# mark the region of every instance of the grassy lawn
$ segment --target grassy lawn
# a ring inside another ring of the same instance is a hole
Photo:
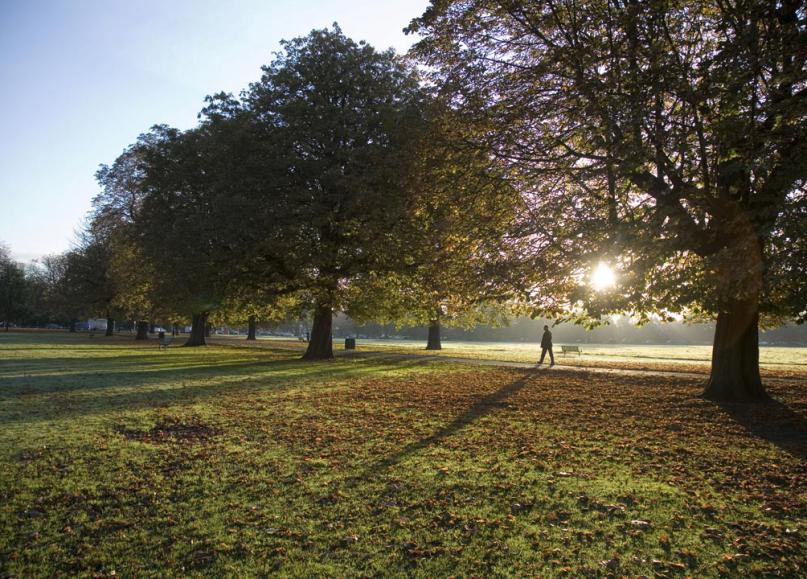
[[[557,365],[679,371],[708,373],[711,359],[711,346],[699,345],[633,345],[611,344],[580,344],[581,355],[571,353],[564,357],[558,342],[554,348]],[[443,341],[443,350],[435,352],[426,352],[424,341],[358,339],[358,351],[411,354],[424,354],[451,357],[530,363],[535,363],[540,355],[540,345],[535,343]],[[807,377],[807,347],[760,347],[760,358],[763,375],[782,377],[795,376]],[[257,345],[304,350],[305,344],[295,339],[272,337],[260,337]],[[214,342],[222,344],[242,344],[245,336],[214,336]],[[343,342],[337,340],[336,349],[341,351]]]
[[[301,363],[290,349],[213,347],[158,351],[154,342],[140,346],[129,340],[12,333],[0,337],[0,576],[248,576],[274,573],[290,576],[610,576],[796,576],[807,572],[807,393],[802,382],[771,378],[767,385],[777,402],[755,408],[714,404],[698,398],[702,381],[677,377],[612,376],[464,366],[426,360],[355,356],[322,363]]]

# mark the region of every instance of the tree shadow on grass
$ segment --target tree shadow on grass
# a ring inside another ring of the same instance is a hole
[[[359,475],[358,480],[363,480],[369,475],[375,475],[401,462],[408,457],[451,436],[480,418],[491,413],[504,405],[505,400],[514,395],[527,386],[533,375],[528,374],[518,380],[506,385],[494,392],[476,401],[471,407],[431,435],[409,444],[397,452],[381,461],[367,468]]]
[[[719,407],[729,414],[735,421],[745,428],[749,435],[768,441],[787,453],[802,460],[807,460],[807,421],[804,416],[794,411],[785,404],[773,398],[764,402],[756,403],[718,403]]]
[[[5,406],[6,412],[0,413],[0,424],[32,424],[38,422],[163,406],[167,404],[194,404],[207,397],[250,391],[271,391],[279,393],[305,385],[309,389],[319,384],[323,388],[333,388],[335,381],[356,380],[379,373],[400,371],[424,364],[420,361],[364,364],[332,363],[307,364],[295,359],[263,359],[229,364],[142,370],[104,372],[85,377],[70,374],[60,381],[53,375],[19,377],[20,381],[12,388],[3,388],[0,392],[9,404]]]

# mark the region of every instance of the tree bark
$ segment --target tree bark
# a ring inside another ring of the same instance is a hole
[[[136,322],[136,335],[135,340],[148,340],[148,331],[149,325],[148,321],[141,320]]]
[[[208,312],[202,312],[200,313],[194,313],[192,317],[192,326],[190,335],[184,346],[193,347],[206,345],[205,339],[207,335],[208,324],[207,323]]]
[[[762,384],[759,367],[759,351],[758,332],[759,316],[758,301],[754,299],[739,300],[731,299],[725,301],[718,314],[713,345],[711,375],[703,394],[705,398],[717,401],[743,401],[766,400],[768,396]]]
[[[256,317],[252,314],[248,319],[248,334],[246,339],[252,341],[256,340]]]
[[[205,314],[204,333],[204,337],[210,337],[211,335],[211,325],[207,323],[207,314]]]
[[[111,316],[107,315],[106,321],[107,321],[105,336],[113,336],[114,330],[114,326],[115,322],[113,318]]]
[[[441,341],[441,327],[439,319],[430,320],[430,324],[428,330],[428,337],[426,350],[442,350]]]
[[[315,310],[312,329],[307,349],[302,358],[306,360],[312,360],[333,359],[332,329],[332,319],[333,315],[331,306],[318,304]]]

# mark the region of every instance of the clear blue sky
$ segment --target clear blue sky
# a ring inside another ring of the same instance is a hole
[[[236,93],[260,76],[260,65],[270,62],[281,41],[338,22],[346,34],[382,49],[392,47],[403,53],[414,39],[403,34],[401,29],[426,8],[428,0],[134,0],[62,0],[58,1],[0,0],[0,242],[9,245],[15,258],[23,261],[66,250],[98,190],[93,178],[99,163],[110,163],[140,133],[160,122],[186,129],[194,125],[205,95],[223,90]]]

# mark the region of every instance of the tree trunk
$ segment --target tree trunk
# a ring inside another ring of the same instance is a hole
[[[439,319],[430,320],[430,324],[428,330],[428,338],[426,350],[441,350],[441,327]]]
[[[172,324],[172,336],[177,336],[179,332],[178,333],[178,328],[177,324]]]
[[[248,319],[248,331],[247,340],[256,340],[256,319],[254,315],[250,315]]]
[[[207,314],[205,314],[204,333],[204,337],[210,337],[211,335],[211,325],[206,322],[207,318]]]
[[[76,320],[71,320],[69,324],[69,332],[71,333],[75,333],[76,331],[76,324],[77,324]]]
[[[759,352],[758,333],[759,313],[757,300],[732,300],[725,301],[718,314],[713,345],[711,375],[703,394],[705,398],[717,401],[742,401],[765,400],[768,396],[762,384],[759,367]]]
[[[314,360],[333,359],[332,330],[332,319],[333,315],[330,305],[322,305],[318,304],[315,311],[312,329],[307,349],[302,358],[306,360]]]
[[[113,336],[114,330],[114,326],[115,322],[113,318],[111,316],[107,315],[106,321],[107,321],[105,336]]]
[[[190,335],[184,346],[193,347],[206,345],[205,337],[208,335],[207,332],[208,326],[207,322],[208,312],[194,313],[192,319],[192,326]]]
[[[154,323],[150,323],[149,326],[149,333],[155,333],[156,324]]]
[[[136,335],[135,340],[148,340],[148,331],[149,325],[148,321],[141,320],[136,322]]]

